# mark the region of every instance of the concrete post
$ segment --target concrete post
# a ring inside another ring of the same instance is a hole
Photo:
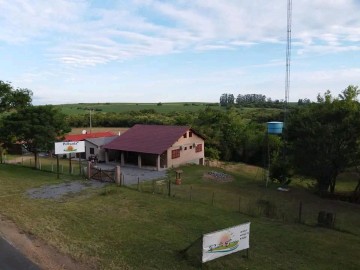
[[[87,179],[90,180],[91,176],[91,162],[88,162],[87,171]]]
[[[158,155],[157,158],[157,163],[156,161],[157,167],[157,171],[160,171],[161,164],[160,163],[160,155]]]
[[[121,166],[124,166],[125,164],[124,156],[124,152],[121,152]]]
[[[141,168],[142,166],[141,160],[141,156],[139,153],[138,158],[138,167]]]
[[[108,163],[109,163],[109,154],[107,148],[105,151],[105,162]]]
[[[121,184],[121,177],[120,179],[121,175],[121,171],[120,166],[116,166],[116,170],[115,181],[118,186],[122,185]]]

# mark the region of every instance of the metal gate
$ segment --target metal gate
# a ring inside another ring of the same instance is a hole
[[[98,180],[102,182],[115,182],[115,168],[110,170],[108,169],[105,170],[95,166],[91,166],[90,179],[93,179]]]

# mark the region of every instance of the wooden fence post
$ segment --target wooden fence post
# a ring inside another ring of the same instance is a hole
[[[300,201],[299,205],[298,220],[299,223],[302,223],[302,201]]]
[[[168,195],[170,198],[171,194],[171,181],[169,177],[168,184]]]
[[[59,165],[59,155],[58,154],[56,155],[57,161],[57,179],[59,179],[60,170]]]
[[[91,178],[91,162],[88,162],[87,171],[87,179],[90,180]]]

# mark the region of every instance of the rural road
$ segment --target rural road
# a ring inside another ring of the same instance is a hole
[[[40,270],[40,268],[29,260],[16,249],[5,240],[4,239],[0,237],[0,269],[3,270]]]

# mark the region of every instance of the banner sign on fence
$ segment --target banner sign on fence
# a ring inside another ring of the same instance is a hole
[[[250,222],[242,224],[236,226],[203,235],[203,244],[202,261],[203,263],[235,252],[249,248]]]
[[[85,152],[85,142],[83,141],[71,141],[69,142],[59,142],[55,143],[55,154],[63,154],[76,153]]]

